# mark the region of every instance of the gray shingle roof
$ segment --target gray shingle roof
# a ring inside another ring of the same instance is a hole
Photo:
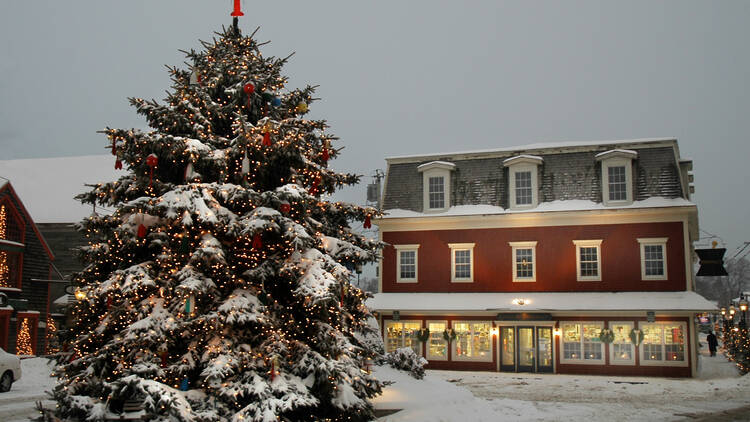
[[[416,168],[422,164],[437,160],[454,163],[456,167],[451,176],[451,205],[474,205],[485,204],[508,208],[508,169],[503,166],[503,160],[521,154],[532,154],[543,158],[543,163],[538,166],[539,202],[561,200],[588,200],[602,203],[601,182],[601,163],[594,158],[599,153],[617,148],[625,148],[636,151],[639,155],[633,161],[634,200],[643,200],[650,197],[688,198],[683,189],[680,178],[679,155],[675,139],[659,139],[644,141],[624,141],[617,143],[570,145],[525,149],[507,150],[388,158],[388,170],[382,208],[386,210],[393,209],[404,209],[419,212],[423,212],[423,176]]]

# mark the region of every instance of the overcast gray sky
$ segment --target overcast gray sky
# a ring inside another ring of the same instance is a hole
[[[683,157],[693,158],[701,228],[725,239],[730,254],[744,241],[750,241],[748,188],[750,161],[750,94],[747,81],[750,76],[750,1],[665,1],[591,2],[387,0],[373,1],[243,1],[242,29],[247,33],[259,25],[258,39],[272,41],[263,51],[267,55],[283,56],[296,52],[286,70],[293,88],[318,83],[320,101],[312,106],[312,117],[327,118],[346,149],[334,165],[337,169],[369,175],[388,156],[499,147],[549,141],[602,140],[677,136]],[[94,132],[105,127],[144,127],[145,123],[126,102],[129,96],[162,99],[170,81],[163,65],[181,65],[184,59],[178,49],[199,48],[198,39],[209,39],[220,26],[230,24],[231,0],[34,1],[5,1],[0,10],[0,159],[66,156],[105,153],[106,138]],[[364,187],[342,192],[341,199],[360,202],[364,200]]]

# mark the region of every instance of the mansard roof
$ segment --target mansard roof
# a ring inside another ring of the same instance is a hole
[[[633,200],[635,204],[653,197],[680,199],[683,206],[690,198],[688,188],[687,171],[692,165],[691,161],[680,158],[676,138],[650,138],[632,140],[535,144],[517,147],[488,150],[405,156],[387,158],[388,168],[382,203],[382,210],[405,210],[422,213],[423,209],[423,178],[418,167],[433,162],[446,162],[456,165],[451,174],[450,189],[451,206],[486,205],[508,210],[508,162],[525,158],[515,157],[533,157],[538,164],[539,196],[539,206],[556,201],[586,201],[596,204],[602,203],[602,180],[600,160],[615,156],[626,156],[633,161]]]

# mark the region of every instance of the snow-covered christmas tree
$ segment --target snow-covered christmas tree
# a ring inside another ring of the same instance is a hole
[[[352,230],[350,222],[363,221],[366,228],[377,210],[323,199],[338,187],[358,182],[358,176],[333,172],[327,163],[339,153],[324,121],[306,118],[315,87],[290,90],[281,71],[287,60],[262,56],[255,38],[241,35],[235,16],[234,25],[220,33],[200,51],[186,51],[191,69],[170,68],[173,85],[164,104],[135,98],[130,101],[147,120],[153,131],[109,129],[105,131],[118,168],[124,164],[127,173],[116,182],[99,184],[79,199],[117,210],[111,215],[93,215],[80,223],[90,242],[82,251],[85,268],[75,279],[81,298],[74,311],[75,324],[58,367],[60,383],[53,394],[58,403],[57,416],[65,420],[102,420],[114,413],[141,408],[148,420],[179,421],[354,421],[374,419],[370,399],[381,391],[381,385],[368,371],[369,361],[377,352],[363,340],[375,330],[366,323],[371,314],[365,306],[366,293],[349,284],[350,269],[376,259],[381,243]]]

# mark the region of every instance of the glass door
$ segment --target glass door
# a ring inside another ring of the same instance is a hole
[[[500,327],[500,367],[501,371],[506,371],[515,372],[515,331],[514,327]]]
[[[552,327],[537,327],[537,346],[538,350],[537,367],[537,372],[553,372],[553,358]]]
[[[534,335],[534,327],[518,327],[518,361],[517,372],[535,372],[535,358]]]

